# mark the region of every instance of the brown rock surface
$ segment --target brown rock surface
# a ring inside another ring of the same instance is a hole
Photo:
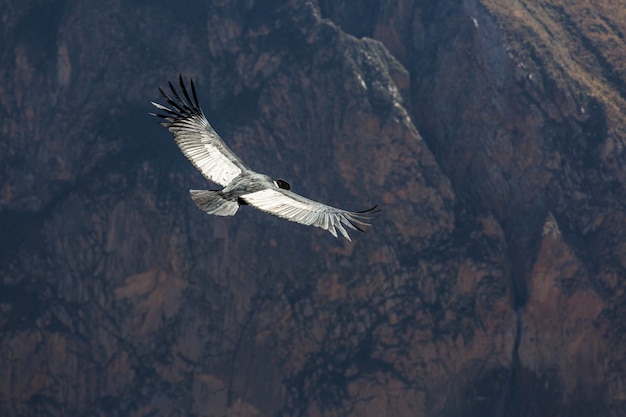
[[[310,2],[301,0],[262,2],[114,2],[98,5],[74,0],[21,2],[0,0],[0,188],[0,415],[206,416],[335,415],[360,416],[553,416],[622,415],[625,411],[624,232],[624,111],[626,10],[607,1],[421,1]],[[157,88],[180,73],[193,77],[208,118],[235,151],[255,169],[289,180],[296,192],[353,210],[377,203],[384,207],[370,231],[350,242],[245,208],[232,219],[205,216],[188,199],[187,189],[206,187],[206,182],[182,156],[167,133],[147,114]]]

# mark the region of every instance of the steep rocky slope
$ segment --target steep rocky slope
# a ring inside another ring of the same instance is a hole
[[[36,2],[0,1],[3,22],[0,76],[0,248],[0,414],[5,415],[165,415],[535,416],[618,415],[624,411],[623,289],[624,202],[624,13],[609,2],[537,2],[455,1],[335,2],[277,1],[271,6],[252,1],[149,3],[118,1],[99,6],[76,0]],[[188,198],[187,189],[205,187],[205,181],[182,156],[167,133],[148,114],[157,87],[181,73],[194,78],[207,117],[235,151],[254,168],[288,180],[297,192],[354,210],[379,202],[384,207],[370,231],[349,242],[244,208],[232,219],[207,217]]]
[[[508,247],[514,304],[520,313],[519,348],[516,352],[514,395],[519,399],[518,415],[549,415],[622,410],[624,395],[621,381],[624,374],[622,340],[623,283],[624,189],[624,71],[626,15],[623,9],[609,2],[499,1],[431,3],[403,1],[378,5],[378,18],[359,28],[360,34],[380,39],[411,72],[410,114],[450,181],[458,199],[493,214],[503,229]],[[328,2],[325,13],[344,27],[350,28],[351,12]]]

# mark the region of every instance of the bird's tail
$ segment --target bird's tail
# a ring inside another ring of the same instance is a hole
[[[221,216],[231,216],[235,215],[238,209],[239,205],[236,201],[231,201],[223,198],[222,194],[218,191],[200,190],[190,190],[191,197],[198,208],[210,214]]]

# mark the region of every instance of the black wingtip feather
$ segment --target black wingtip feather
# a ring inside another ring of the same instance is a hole
[[[374,205],[374,206],[368,209],[361,211],[357,211],[356,213],[360,214],[371,213],[369,214],[374,214],[382,211],[382,209],[378,208],[378,205]]]
[[[150,114],[166,120],[163,124],[166,128],[177,123],[177,122],[191,117],[203,115],[199,102],[193,79],[189,79],[192,95],[189,94],[189,90],[185,84],[182,74],[179,74],[180,91],[182,91],[182,96],[172,82],[168,81],[169,88],[171,93],[165,91],[163,88],[159,87],[160,96],[168,103],[171,108],[157,106],[159,111],[163,112],[166,114],[152,113]]]
[[[159,87],[159,91],[161,96],[166,100],[171,100],[170,98],[161,87]]]
[[[198,99],[196,92],[195,86],[193,81],[194,80],[190,78],[190,82],[193,96],[195,103],[197,109],[201,112],[201,111]]]
[[[185,101],[183,100],[174,87],[171,81],[169,81],[170,90],[171,90],[174,96],[178,101],[178,104],[183,106],[184,111],[190,112],[191,110]]]
[[[184,114],[185,110],[161,88],[159,88],[159,90],[162,96],[167,102],[169,104],[174,107],[177,111],[172,113],[173,114]],[[171,87],[171,82],[170,85]]]
[[[365,229],[364,231],[358,224],[353,221],[349,219],[347,220],[353,225],[355,229],[362,233],[365,233]]]
[[[179,82],[183,93],[186,99],[186,103],[190,104],[187,106],[195,112],[197,112],[197,110],[194,106],[193,102],[190,97],[188,93],[187,89],[183,81],[182,74],[179,74]]]
[[[374,214],[379,212],[382,210],[377,206],[379,205],[375,205],[368,209],[361,211],[353,212],[351,217],[346,216],[346,219],[354,229],[362,233],[366,232],[362,226],[370,226],[372,224],[365,222],[373,217],[364,215],[366,214]]]

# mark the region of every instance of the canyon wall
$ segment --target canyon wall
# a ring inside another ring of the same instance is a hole
[[[274,1],[140,2],[119,0],[97,5],[79,0],[23,2],[0,0],[0,237],[0,413],[4,416],[556,416],[623,415],[626,411],[624,321],[625,180],[626,11],[608,1],[522,1],[462,0]],[[161,86],[179,75],[193,79],[206,116],[233,150],[254,169],[290,181],[293,191],[345,209],[360,210],[378,204],[382,209],[366,234],[354,234],[351,242],[244,207],[233,219],[207,216],[190,201],[187,190],[212,187],[181,154],[169,134],[148,114]]]

